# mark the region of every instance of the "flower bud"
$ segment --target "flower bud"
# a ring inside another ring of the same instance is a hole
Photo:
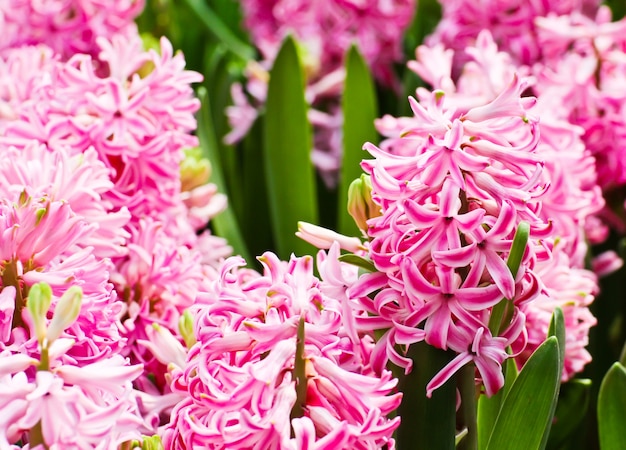
[[[188,350],[196,343],[196,338],[194,332],[194,323],[193,318],[189,310],[185,310],[179,319],[178,325],[180,333]]]
[[[356,252],[365,249],[360,239],[355,237],[350,237],[340,234],[328,229],[305,222],[298,222],[298,232],[296,232],[296,236],[318,248],[323,249],[329,249],[334,242],[337,241],[342,249],[352,252]]]
[[[27,303],[27,308],[32,319],[35,336],[40,344],[41,344],[46,336],[46,316],[51,304],[52,296],[52,292],[50,286],[46,283],[41,282],[35,284],[30,288]]]
[[[161,439],[158,435],[147,437],[149,436],[143,436],[143,441],[141,447],[142,450],[163,450],[164,448]]]
[[[356,179],[350,184],[348,192],[348,211],[355,221],[360,230],[366,232],[368,228],[367,220],[381,215],[380,210],[380,206],[373,202],[371,195],[372,186],[369,175],[362,174],[360,178]]]
[[[77,286],[73,286],[66,290],[57,303],[55,309],[53,317],[48,327],[46,337],[49,343],[58,338],[65,329],[72,325],[77,318],[80,312],[82,300],[82,289]]]
[[[185,149],[185,156],[180,166],[181,186],[181,191],[186,192],[203,185],[207,183],[211,174],[211,166],[209,160],[203,157],[202,154],[201,149],[196,147],[197,148],[189,148]]]

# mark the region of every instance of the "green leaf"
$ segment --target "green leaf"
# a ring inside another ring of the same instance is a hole
[[[408,355],[414,362],[414,369],[407,375],[400,376],[399,389],[403,394],[402,402],[397,412],[401,416],[402,421],[397,431],[396,448],[400,449],[423,450],[453,450],[455,446],[456,418],[456,377],[451,378],[442,386],[433,392],[431,398],[426,398],[426,387],[429,381],[447,364],[454,358],[456,353],[435,348],[422,341],[409,347]]]
[[[553,405],[557,400],[560,377],[558,339],[554,336],[549,336],[545,342],[538,347],[528,360],[503,401],[502,406],[487,446],[487,450],[537,450],[542,449],[542,440],[545,432],[550,426],[553,416]]]
[[[368,272],[376,272],[377,270],[375,266],[371,260],[362,257],[355,254],[348,254],[340,255],[338,259],[343,262],[356,266]]]
[[[559,346],[559,356],[560,364],[562,367],[565,358],[566,334],[563,311],[559,306],[553,312],[549,326],[548,332],[548,336],[554,336],[557,338]]]
[[[304,79],[295,41],[289,36],[283,43],[270,72],[264,127],[264,158],[268,192],[268,200],[274,240],[279,254],[282,258],[287,258],[291,252],[301,255],[310,253],[314,250],[311,245],[295,237],[298,220],[318,224],[318,214],[314,170],[311,162],[312,140],[310,126],[307,117],[307,106],[304,96]]]
[[[561,386],[559,400],[555,414],[555,418],[548,438],[547,448],[552,449],[559,449],[566,443],[580,426],[586,415],[589,406],[591,386],[592,382],[588,379],[573,379]]]
[[[264,160],[262,144],[263,140],[263,117],[259,117],[239,147],[231,150],[242,150],[239,154],[240,191],[241,195],[239,207],[236,211],[240,220],[243,234],[249,249],[254,255],[260,255],[267,250],[275,247],[272,240],[271,224],[269,218],[269,211],[266,176],[263,169]]]
[[[422,43],[425,36],[431,33],[439,22],[442,14],[440,1],[436,0],[418,0],[417,7],[411,24],[404,34],[404,46],[405,60],[414,59],[416,48]],[[403,71],[402,78],[403,95],[401,95],[401,101],[396,101],[394,106],[397,107],[397,116],[413,115],[406,97],[415,95],[416,88],[422,86],[427,86],[418,76],[415,72],[405,67]]]
[[[497,393],[490,397],[483,394],[480,395],[478,402],[477,420],[478,424],[478,448],[482,450],[486,448],[497,418],[500,412],[503,399],[505,398],[518,375],[517,367],[514,358],[508,358],[504,364],[505,384]]]
[[[248,44],[239,39],[222,21],[220,17],[212,10],[205,0],[186,0],[187,4],[205,26],[208,31],[212,34],[226,47],[234,54],[243,60],[250,60],[254,58],[255,54],[255,50]]]
[[[553,312],[548,331],[548,337],[554,336],[557,340],[559,351],[559,365],[558,378],[561,379],[564,362],[566,345],[566,334],[563,311],[559,306]],[[540,448],[546,448],[551,430],[551,426],[549,426],[545,429]],[[550,415],[552,418],[554,415],[557,407],[560,384],[556,392],[552,403],[552,407]]]
[[[598,427],[601,450],[616,450],[623,449],[626,438],[626,368],[616,361],[611,367],[604,378],[600,387],[598,402]]]
[[[338,219],[338,233],[357,236],[361,234],[353,219],[347,211],[348,191],[350,184],[363,173],[360,164],[365,155],[362,149],[365,142],[377,143],[378,135],[374,126],[374,121],[378,116],[378,112],[375,85],[371,74],[365,61],[359,52],[357,47],[353,45],[349,50],[346,59],[346,78],[344,91],[342,99],[343,122],[343,152],[341,170],[339,182]]]
[[[198,89],[198,95],[201,101],[202,106],[198,114],[198,135],[203,153],[210,160],[212,168],[211,182],[217,186],[218,190],[228,196],[220,159],[219,148],[213,129],[210,110],[210,100],[206,89],[202,87]],[[240,255],[250,263],[251,260],[245,242],[242,237],[238,223],[230,207],[225,210],[212,219],[211,223],[217,235],[224,237],[233,248],[235,254]]]

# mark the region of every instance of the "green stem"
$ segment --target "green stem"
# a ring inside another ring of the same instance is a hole
[[[29,444],[30,448],[34,448],[39,445],[41,445],[47,450],[49,449],[44,440],[43,435],[42,428],[42,424],[41,420],[29,431]]]
[[[467,430],[467,434],[460,442],[458,448],[461,450],[476,450],[478,446],[477,419],[477,406],[475,376],[475,367],[472,362],[461,369],[458,376],[459,380],[459,389],[461,397],[461,408],[463,423]]]
[[[1,278],[3,287],[10,286],[14,286],[16,290],[15,302],[15,306],[12,323],[12,328],[20,327],[23,328],[27,328],[22,319],[22,311],[26,305],[24,294],[21,287],[17,268],[17,264],[15,260],[13,260],[5,264]]]
[[[48,348],[46,345],[44,348],[44,344],[46,344],[45,339],[41,350],[40,362],[38,367],[38,371],[48,371],[49,369],[49,355]]]
[[[454,353],[441,350],[422,342],[411,346],[408,355],[414,362],[414,367],[411,373],[401,379],[399,388],[403,393],[403,399],[398,411],[403,420],[397,432],[397,448],[417,450],[453,450],[455,446],[456,418],[456,384],[454,379],[450,380],[434,392],[431,398],[426,398],[426,386],[433,376],[454,357]]]
[[[304,317],[302,317],[298,325],[297,338],[294,368],[294,376],[296,383],[296,392],[297,396],[296,401],[292,409],[290,419],[302,417],[304,416],[304,405],[306,404],[307,384],[306,371],[304,355],[305,331],[305,324]]]
[[[29,440],[30,448],[34,448],[38,445],[42,445],[46,450],[50,449],[46,444],[43,436],[42,425],[41,419],[34,427],[30,429],[29,434]],[[47,344],[44,339],[44,341],[41,345],[41,352],[40,361],[37,371],[49,371],[49,354]]]

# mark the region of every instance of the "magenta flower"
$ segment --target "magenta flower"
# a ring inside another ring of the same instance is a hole
[[[347,292],[367,315],[355,318],[358,330],[374,329],[384,331],[372,353],[372,366],[380,371],[389,360],[409,371],[413,362],[402,355],[412,343],[424,341],[439,348],[455,350],[459,355],[434,377],[428,388],[429,395],[462,366],[472,361],[488,395],[495,393],[503,383],[502,364],[508,356],[505,350],[511,344],[520,363],[544,339],[553,309],[564,304],[554,300],[560,295],[546,287],[555,279],[547,269],[579,274],[588,280],[580,290],[587,303],[568,311],[568,336],[582,344],[576,347],[572,341],[567,357],[568,377],[584,366],[586,335],[593,321],[586,308],[597,288],[594,277],[582,267],[587,248],[584,234],[587,221],[602,207],[593,162],[580,140],[580,129],[569,124],[550,108],[551,98],[542,96],[538,99],[522,96],[533,80],[519,76],[507,55],[499,51],[488,31],[479,33],[475,46],[465,50],[466,65],[453,77],[453,52],[440,46],[419,48],[410,67],[437,89],[432,93],[421,87],[410,102],[414,117],[384,117],[376,123],[380,131],[388,137],[379,147],[367,143],[365,147],[375,159],[361,163],[371,178],[373,201],[380,205],[382,215],[368,219],[369,255],[378,272],[363,275]],[[530,223],[530,238],[518,272],[512,274],[506,261],[520,220]],[[491,309],[505,297],[515,305],[511,323],[504,323],[496,336],[490,332]],[[560,168],[564,158],[572,164],[567,173]],[[552,255],[557,242],[561,256]]]
[[[443,91],[419,92],[421,101],[410,100],[414,118],[385,118],[384,130],[392,137],[377,147],[369,143],[364,147],[376,158],[362,163],[372,182],[372,199],[380,205],[383,215],[368,220],[369,256],[380,273],[366,274],[347,291],[371,317],[357,317],[357,327],[387,330],[372,353],[374,367],[380,370],[388,359],[410,371],[412,362],[401,354],[409,345],[423,340],[435,347],[457,351],[459,355],[432,380],[428,388],[428,395],[463,365],[474,362],[488,396],[497,391],[503,383],[501,364],[508,356],[505,349],[523,333],[525,322],[520,307],[537,296],[541,288],[534,267],[538,261],[549,257],[539,239],[550,238],[552,226],[539,215],[541,198],[546,189],[541,179],[542,161],[535,151],[539,140],[537,120],[528,112],[536,102],[533,98],[520,97],[529,82],[512,72],[511,80],[483,104],[474,89],[465,101],[460,86],[451,85],[451,78],[439,71],[436,79],[446,83],[452,91],[451,102]],[[512,274],[506,263],[516,228],[522,220],[530,223],[531,239],[516,274]],[[515,307],[513,323],[505,325],[499,336],[489,333],[490,310],[505,297],[512,300]],[[422,71],[427,72],[426,61],[420,61]]]

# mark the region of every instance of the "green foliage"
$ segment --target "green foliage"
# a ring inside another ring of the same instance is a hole
[[[533,354],[528,360],[503,401],[486,449],[491,450],[538,450],[544,448],[542,441],[544,435],[550,428],[559,389],[561,370],[559,363],[559,342],[556,336],[550,336]]]
[[[186,0],[187,4],[207,30],[227,48],[235,55],[245,61],[253,59],[256,53],[254,49],[250,45],[243,41],[221,20],[221,16],[216,14],[204,0]]]
[[[572,440],[576,432],[583,423],[590,402],[591,380],[587,379],[574,379],[566,383],[561,385],[559,400],[555,414],[555,418],[549,436],[547,444],[548,449],[554,450],[563,448],[566,444]],[[574,448],[578,447],[579,442],[572,442]]]
[[[400,376],[399,390],[403,392],[402,403],[398,411],[405,425],[400,427],[397,432],[397,447],[401,449],[422,450],[451,450],[455,448],[456,405],[456,389],[455,376],[449,380],[432,394],[431,398],[426,397],[426,387],[428,383],[454,356],[454,352],[447,352],[433,347],[423,342],[411,345],[408,355],[414,362],[414,369],[408,375]]]
[[[288,37],[284,42],[271,70],[264,121],[263,155],[267,185],[272,233],[278,254],[282,258],[288,258],[291,252],[298,255],[309,254],[314,251],[313,247],[295,236],[298,220],[318,224],[318,216],[315,177],[311,159],[312,143],[311,128],[307,118],[307,106],[304,96],[305,81],[294,38]]]
[[[623,449],[626,441],[626,368],[617,361],[608,371],[601,384],[598,402],[598,424],[600,444],[601,450],[616,450]]]
[[[345,88],[342,99],[342,109],[344,118],[343,129],[343,151],[338,193],[338,232],[347,235],[361,235],[353,219],[347,212],[348,190],[351,183],[363,173],[360,164],[365,155],[362,149],[364,142],[378,143],[378,134],[374,127],[374,121],[378,116],[377,102],[374,82],[366,63],[356,46],[352,46],[348,52],[346,59],[346,79]]]
[[[375,272],[376,268],[372,262],[372,261],[366,258],[353,254],[344,254],[339,257],[339,260],[346,263],[354,265],[367,272]]]
[[[477,410],[478,432],[478,449],[483,450],[486,448],[497,418],[501,410],[503,398],[505,398],[518,375],[518,371],[515,362],[513,358],[510,358],[505,361],[503,369],[505,377],[505,385],[496,393],[491,398],[482,393],[478,399]]]
[[[200,88],[198,94],[202,103],[202,107],[198,117],[198,134],[201,146],[205,156],[212,163],[212,174],[211,181],[217,185],[219,191],[228,195],[228,192],[222,171],[222,165],[217,141],[213,131],[210,109],[210,101],[206,89]],[[212,225],[218,235],[225,237],[233,248],[235,254],[239,254],[248,261],[250,260],[246,244],[242,236],[236,217],[231,209],[228,208],[212,220]]]

